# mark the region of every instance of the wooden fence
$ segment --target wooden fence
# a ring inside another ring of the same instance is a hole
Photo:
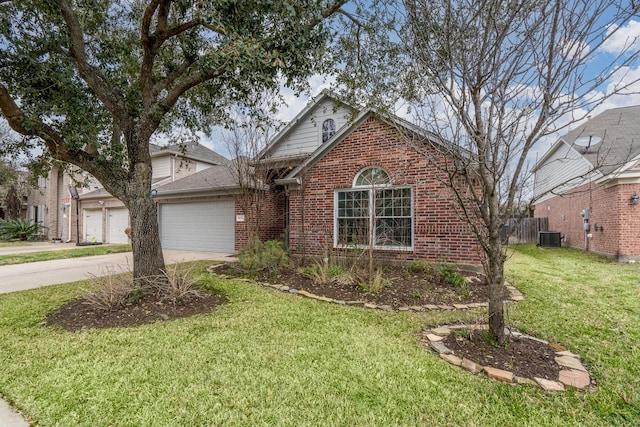
[[[508,243],[526,243],[531,242],[538,243],[538,233],[541,231],[548,231],[548,218],[544,217],[542,218],[513,218],[508,221],[503,232],[503,236],[506,241],[508,236]]]

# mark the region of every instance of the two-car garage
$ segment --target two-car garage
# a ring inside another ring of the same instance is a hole
[[[160,236],[163,248],[172,249],[202,251],[226,253],[233,253],[235,249],[235,207],[234,200],[230,198],[211,201],[171,203],[159,203],[159,214]]]
[[[128,243],[128,237],[125,232],[129,222],[128,213],[127,209],[123,207],[100,209],[88,209],[84,210],[84,228],[81,237],[81,241],[88,242],[100,242],[116,244],[124,244]]]
[[[158,204],[160,237],[163,248],[172,249],[226,253],[234,253],[235,247],[235,203],[233,197],[213,200],[186,202],[166,202]],[[83,214],[83,225],[81,241],[92,242],[117,243],[125,243],[129,241],[125,231],[129,225],[128,210],[122,206],[102,209],[84,209]]]

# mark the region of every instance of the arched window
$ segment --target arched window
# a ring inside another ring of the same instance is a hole
[[[354,177],[353,188],[335,191],[335,204],[334,241],[336,247],[365,247],[371,245],[378,249],[411,249],[413,245],[413,194],[411,186],[393,186],[389,175],[384,169],[377,167],[370,167],[362,170]]]
[[[322,141],[323,143],[330,139],[336,132],[336,125],[334,120],[332,119],[328,119],[323,122],[322,127]]]
[[[377,167],[369,167],[359,172],[354,181],[353,186],[356,187],[387,186],[391,184],[390,178],[386,171],[381,168]]]

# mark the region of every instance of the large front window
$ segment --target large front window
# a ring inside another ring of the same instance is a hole
[[[413,248],[413,239],[412,191],[411,187],[393,187],[387,173],[378,168],[368,168],[361,172],[354,181],[354,188],[336,191],[335,196],[336,213],[335,218],[335,240],[336,246],[368,246],[372,244],[375,248],[388,249],[400,248],[404,249]]]

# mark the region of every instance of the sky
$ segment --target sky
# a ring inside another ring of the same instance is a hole
[[[602,46],[601,54],[594,58],[588,65],[588,72],[597,75],[603,68],[610,61],[630,43],[634,43],[634,48],[640,50],[640,19],[631,21],[619,30],[607,43]],[[600,105],[591,111],[581,111],[582,115],[594,116],[609,109],[633,105],[640,105],[640,83],[636,83],[623,93],[612,96],[606,100]],[[307,104],[310,100],[309,96],[296,96],[291,90],[284,88],[280,91],[287,104],[279,110],[276,119],[286,123],[293,119]],[[640,81],[640,63],[636,63],[633,67],[622,70],[615,77],[604,84],[595,96],[601,96],[608,93],[612,93],[618,85],[634,81]],[[561,136],[582,123],[577,122],[572,124],[570,128],[561,131],[551,137],[542,140],[534,146],[529,156],[533,162],[544,154]],[[332,87],[333,79],[317,75],[309,78],[310,92],[311,96],[317,96],[323,89]],[[220,134],[215,132],[212,139],[202,140],[204,145],[224,155],[229,156],[225,146],[220,141]]]

